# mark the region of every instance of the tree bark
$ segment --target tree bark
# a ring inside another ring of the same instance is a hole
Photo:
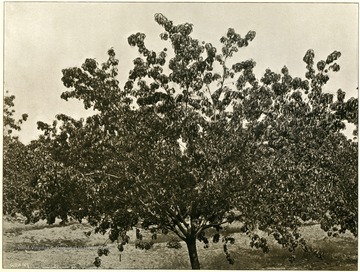
[[[190,260],[192,270],[193,269],[200,269],[200,265],[197,252],[196,243],[196,237],[191,237],[186,240],[186,242],[187,246]]]

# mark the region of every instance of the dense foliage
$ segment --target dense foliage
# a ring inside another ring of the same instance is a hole
[[[93,59],[86,59],[82,66],[63,70],[62,84],[69,89],[60,96],[66,100],[73,98],[83,101],[85,107],[96,111],[90,118],[77,120],[60,113],[53,124],[37,123],[45,134],[28,146],[33,152],[32,189],[38,196],[32,210],[21,210],[33,221],[46,217],[51,224],[58,217],[66,221],[69,216],[80,221],[85,218],[94,226],[96,232],[108,233],[111,241],[117,241],[121,252],[128,241],[126,232],[136,226],[174,233],[187,244],[192,268],[200,268],[196,250],[196,240],[209,244],[208,229],[214,228],[213,242],[220,242],[222,225],[236,221],[243,222],[243,232],[252,237],[252,246],[268,251],[267,241],[253,232],[258,228],[272,235],[281,244],[293,251],[298,247],[309,250],[298,228],[304,223],[311,220],[320,222],[323,229],[331,235],[349,230],[357,236],[357,142],[347,139],[342,133],[346,122],[357,124],[358,101],[353,98],[345,101],[345,92],[338,90],[336,97],[323,91],[331,73],[339,71],[340,67],[335,61],[342,55],[337,50],[315,64],[315,53],[311,50],[306,51],[303,61],[307,64],[305,78],[291,77],[285,65],[279,74],[267,69],[259,81],[253,72],[256,62],[250,59],[234,63],[235,54],[255,38],[255,31],[250,31],[243,37],[230,28],[220,40],[222,45],[220,49],[191,37],[193,26],[188,23],[177,25],[161,14],[155,14],[155,21],[164,29],[159,38],[170,43],[173,53],[166,48],[157,53],[146,47],[144,33],[133,34],[127,39],[130,45],[137,48],[139,53],[123,89],[117,79],[118,63],[113,48],[108,51],[109,59],[100,65]],[[234,242],[231,237],[223,237],[224,252],[230,264],[234,262],[226,246]],[[101,266],[99,256],[94,265]]]
[[[25,159],[25,145],[20,142],[14,132],[21,130],[21,124],[27,120],[28,114],[23,114],[20,120],[16,120],[14,116],[15,114],[14,105],[15,96],[6,92],[3,101],[3,214],[15,214],[23,203],[21,203],[26,196],[28,186],[24,186],[29,178],[28,171]]]

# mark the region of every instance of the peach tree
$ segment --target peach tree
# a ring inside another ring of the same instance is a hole
[[[47,218],[51,224],[56,217],[86,219],[95,227],[95,231],[108,234],[111,241],[117,241],[121,252],[128,241],[126,232],[140,224],[145,228],[151,226],[154,231],[173,232],[186,243],[192,269],[200,269],[197,251],[197,240],[208,247],[210,238],[214,242],[220,242],[222,226],[237,221],[243,224],[242,231],[252,238],[251,245],[268,253],[269,248],[266,238],[258,236],[255,231],[259,229],[273,236],[279,243],[293,251],[297,248],[309,249],[301,235],[300,228],[305,221],[314,220],[332,235],[348,230],[357,235],[357,142],[346,138],[342,133],[346,122],[357,124],[357,99],[344,100],[345,93],[339,89],[335,100],[332,94],[322,91],[331,74],[341,69],[335,61],[342,55],[335,50],[326,60],[315,61],[314,51],[309,50],[304,57],[307,70],[305,78],[291,77],[285,66],[279,74],[267,69],[259,81],[252,70],[256,64],[252,59],[235,62],[236,54],[256,37],[253,30],[242,36],[231,27],[220,40],[222,48],[218,49],[211,44],[191,37],[193,26],[188,23],[176,25],[162,14],[155,14],[155,21],[164,29],[159,38],[172,47],[156,52],[146,46],[145,34],[137,33],[128,37],[128,43],[139,52],[123,88],[117,79],[119,62],[113,49],[108,50],[108,60],[100,65],[95,59],[88,58],[80,67],[64,68],[62,80],[67,90],[60,96],[66,100],[74,98],[82,101],[85,108],[94,110],[94,115],[78,120],[60,113],[53,124],[37,123],[44,134],[34,144],[34,150],[45,156],[32,177],[32,185],[38,195],[37,218]],[[226,245],[235,241],[226,235],[223,239],[225,255],[230,264],[234,262]],[[99,267],[102,262],[98,256],[94,264]]]

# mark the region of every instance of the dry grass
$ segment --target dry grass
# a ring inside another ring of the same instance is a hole
[[[66,226],[47,226],[43,221],[33,225],[24,225],[19,222],[13,222],[3,221],[3,268],[86,268],[91,269],[95,268],[93,264],[94,259],[97,255],[97,248],[106,241],[106,236],[94,233],[88,238],[84,233],[92,228],[85,224],[72,223]],[[349,235],[337,238],[329,238],[316,226],[306,226],[303,233],[311,244],[325,252],[322,260],[309,253],[297,252],[297,259],[292,263],[288,262],[291,253],[281,248],[270,239],[271,252],[267,254],[249,247],[249,238],[239,233],[237,225],[230,225],[225,230],[226,235],[233,235],[236,239],[236,243],[228,248],[235,260],[235,265],[229,265],[226,260],[222,248],[222,243],[215,244],[211,242],[209,248],[205,249],[202,244],[198,242],[198,252],[201,265],[203,269],[235,270],[269,269],[284,270],[357,270],[357,239]],[[175,236],[160,234],[152,249],[147,251],[134,248],[135,233],[131,233],[131,243],[125,247],[125,251],[121,255],[121,261],[119,260],[120,254],[114,243],[109,245],[110,255],[102,258],[102,268],[113,269],[190,269],[186,245],[182,242],[182,249],[170,249],[166,247],[166,243]],[[150,239],[150,232],[143,232],[145,239]]]

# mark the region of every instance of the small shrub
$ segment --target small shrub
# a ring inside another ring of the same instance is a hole
[[[182,247],[181,243],[177,240],[175,239],[170,240],[167,244],[167,247],[170,248],[180,249]]]
[[[135,244],[135,248],[138,248],[144,250],[142,249],[148,250],[152,248],[154,244],[153,241],[147,242],[140,240],[136,240]]]

